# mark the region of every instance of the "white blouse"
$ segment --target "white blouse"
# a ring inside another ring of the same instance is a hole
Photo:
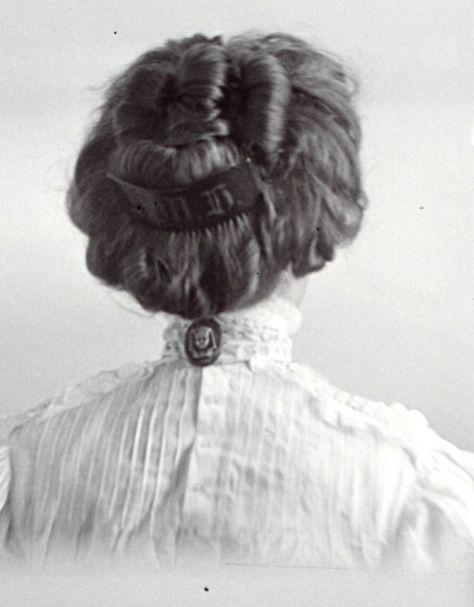
[[[474,555],[474,454],[460,450],[434,433],[421,413],[356,397],[337,389],[309,368],[291,362],[291,334],[301,325],[300,311],[282,299],[273,298],[255,307],[214,317],[222,332],[221,353],[214,363],[201,367],[191,362],[184,338],[191,321],[175,318],[165,333],[165,348],[160,360],[101,373],[25,414],[3,419],[4,440],[0,449],[0,553],[4,559],[43,565],[56,560],[131,559],[137,564],[172,565],[191,557],[222,563],[273,564],[358,568],[444,566]]]

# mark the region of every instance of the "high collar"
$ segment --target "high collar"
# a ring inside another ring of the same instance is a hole
[[[292,346],[291,337],[300,327],[302,320],[302,316],[300,310],[286,299],[274,295],[269,298],[252,306],[216,315],[212,317],[218,324],[221,332],[221,349],[219,357],[213,364],[226,364],[242,361],[249,361],[253,366],[262,361],[290,362]],[[180,317],[172,316],[169,324],[164,333],[165,344],[163,354],[164,359],[183,359],[190,360],[185,347],[187,331],[194,322]]]

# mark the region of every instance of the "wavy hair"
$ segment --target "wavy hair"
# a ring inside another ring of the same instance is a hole
[[[110,84],[98,116],[79,154],[67,198],[68,212],[73,222],[89,237],[86,258],[89,271],[107,284],[130,292],[147,311],[162,311],[194,319],[249,305],[269,295],[275,289],[282,271],[290,268],[296,277],[319,270],[334,257],[336,246],[349,244],[359,230],[366,201],[361,185],[359,162],[360,124],[352,102],[357,89],[356,81],[336,58],[313,48],[301,39],[285,34],[258,35],[250,34],[224,40],[200,35],[172,41],[141,56]],[[120,192],[106,176],[109,171],[126,181],[149,188],[167,188],[188,185],[237,164],[250,152],[267,187],[262,206],[208,230],[166,232],[143,224],[126,211]]]

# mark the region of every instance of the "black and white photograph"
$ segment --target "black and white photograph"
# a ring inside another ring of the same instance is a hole
[[[254,607],[398,606],[462,607],[474,604],[474,6],[471,0],[406,0],[186,1],[4,0],[0,9],[1,254],[0,525],[0,607]]]

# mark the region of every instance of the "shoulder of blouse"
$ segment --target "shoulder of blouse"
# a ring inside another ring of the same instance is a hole
[[[0,513],[4,507],[7,500],[11,481],[11,472],[9,439],[14,430],[18,429],[30,423],[36,424],[64,411],[101,399],[112,392],[137,381],[144,380],[152,374],[155,368],[166,361],[160,359],[153,362],[145,362],[141,364],[129,363],[112,370],[103,371],[67,388],[62,392],[45,400],[35,407],[26,411],[11,415],[0,416]]]
[[[156,367],[166,361],[159,360],[152,362],[146,362],[139,364],[129,363],[112,370],[102,371],[78,383],[68,387],[63,391],[43,401],[33,408],[15,415],[0,417],[0,448],[5,447],[12,432],[16,429],[30,422],[39,422],[64,411],[101,399],[114,391],[138,381],[144,380],[151,375]]]
[[[388,564],[394,553],[406,563],[413,563],[415,567],[438,569],[445,566],[449,568],[457,563],[463,565],[466,561],[474,566],[474,453],[459,448],[441,437],[429,427],[427,420],[419,411],[408,409],[398,402],[389,405],[355,396],[332,386],[326,379],[304,365],[292,365],[292,371],[297,381],[315,397],[315,404],[319,409],[318,415],[331,424],[343,428],[350,428],[352,432],[368,432],[398,445],[410,458],[413,468],[413,481],[398,520],[395,540],[389,544],[392,555],[387,557]]]
[[[415,445],[421,435],[428,435],[431,431],[424,415],[416,410],[411,410],[398,402],[388,404],[354,395],[334,386],[324,377],[305,365],[294,363],[290,367],[293,379],[314,396],[318,411],[325,421],[343,428],[350,428],[354,430],[364,430],[388,439],[395,439],[404,447],[413,446],[426,447],[426,443]]]
[[[435,568],[451,568],[458,565],[474,567],[474,453],[463,450],[432,432],[431,448],[422,462],[398,532],[402,552],[409,553],[409,557],[430,569]]]

